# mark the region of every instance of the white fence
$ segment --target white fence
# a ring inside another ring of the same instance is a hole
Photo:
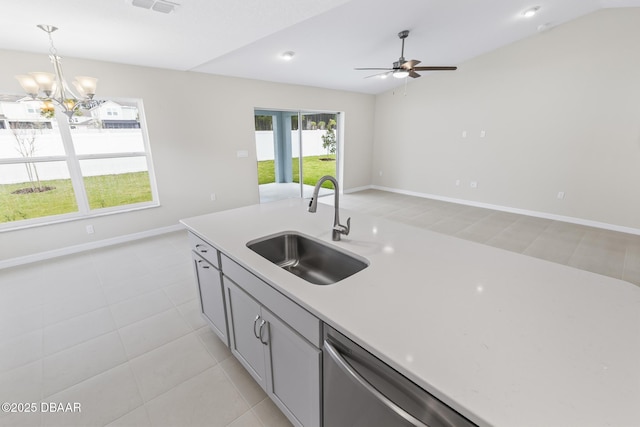
[[[114,130],[106,129],[72,129],[74,145],[77,154],[98,154],[128,152],[145,152],[141,129],[120,129]],[[123,158],[85,160],[81,160],[81,168],[84,176],[90,176],[143,171],[147,171],[146,157],[121,157]],[[44,130],[36,134],[34,157],[65,156],[63,145],[58,129]],[[38,175],[41,180],[68,179],[69,173],[66,161],[36,162]],[[0,164],[0,184],[7,184],[20,183],[29,181],[25,164]],[[0,129],[0,159],[23,158],[19,153],[17,141],[10,129]]]
[[[302,130],[303,152],[303,156],[312,156],[327,155],[327,150],[321,146],[323,142],[321,136],[326,134],[326,130]],[[274,160],[274,154],[275,152],[273,131],[255,131],[257,161],[268,160]],[[296,130],[291,132],[292,150],[292,157],[299,157],[299,132]]]

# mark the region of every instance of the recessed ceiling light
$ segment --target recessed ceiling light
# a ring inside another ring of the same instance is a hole
[[[132,0],[132,5],[135,6],[147,9],[150,9],[152,6],[154,2],[154,0]]]
[[[522,14],[522,16],[526,18],[530,18],[537,14],[540,9],[540,6],[536,6],[525,10]]]
[[[288,52],[284,52],[281,56],[281,58],[287,61],[288,61],[292,60],[295,55],[295,52],[291,51],[286,51]]]
[[[537,27],[537,31],[539,32],[543,32],[548,30],[552,27],[552,23],[548,22],[542,24]]]

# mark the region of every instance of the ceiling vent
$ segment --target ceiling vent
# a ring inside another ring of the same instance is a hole
[[[178,5],[180,4],[166,0],[132,0],[131,2],[133,6],[144,8],[167,14],[173,12]]]

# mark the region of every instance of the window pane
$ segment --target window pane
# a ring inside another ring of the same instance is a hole
[[[0,223],[29,219],[74,212],[78,210],[76,201],[66,162],[51,162],[29,163],[0,165]]]
[[[0,149],[0,158],[12,158],[48,156],[64,156],[65,153],[56,120],[49,115],[42,113],[40,102],[36,101],[21,102],[5,101],[0,101]]]
[[[71,132],[75,150],[77,155],[96,154],[108,154],[112,153],[145,152],[144,141],[140,124],[138,110],[135,102],[123,102],[105,101],[88,111],[83,111],[81,116],[76,116],[72,118]]]
[[[122,158],[82,160],[80,164],[90,208],[95,209],[152,201],[152,195],[146,157],[128,157]]]

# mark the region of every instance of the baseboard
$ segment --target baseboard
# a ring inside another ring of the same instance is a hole
[[[416,192],[386,187],[375,185],[368,187],[377,190],[384,191],[418,197],[431,199],[471,206],[518,214],[547,219],[581,225],[636,235],[640,235],[640,229],[622,226],[579,218],[523,209],[485,203],[447,197],[425,193]]]
[[[178,224],[170,226],[163,227],[125,235],[107,239],[62,248],[9,259],[0,261],[0,269],[12,267],[72,254],[128,242],[164,234],[185,229],[182,224]]]
[[[357,188],[344,189],[343,192],[344,194],[348,194],[367,190],[372,189],[375,187],[371,185],[366,185],[368,186],[356,187]]]

